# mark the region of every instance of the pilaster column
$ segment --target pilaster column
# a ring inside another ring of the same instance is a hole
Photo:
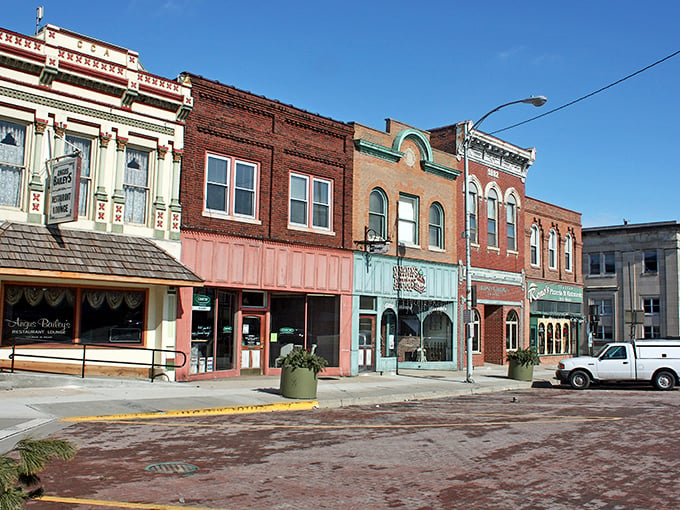
[[[163,196],[163,177],[165,170],[165,157],[168,151],[168,147],[162,146],[158,146],[157,151],[156,194],[154,204],[154,237],[162,239],[165,235],[167,216],[167,210]]]
[[[172,185],[172,191],[170,207],[170,239],[180,239],[181,211],[181,206],[179,200],[179,192],[180,180],[181,162],[183,151],[181,150],[173,150],[173,162]]]
[[[42,164],[42,155],[43,137],[48,124],[48,120],[38,119],[36,117],[34,126],[35,128],[35,137],[34,152],[31,176],[29,184],[29,216],[28,218],[30,223],[42,223],[45,199],[45,187],[41,180],[40,175]]]
[[[64,155],[64,138],[67,126],[65,123],[55,121],[54,124],[55,137],[54,142],[55,151],[53,157],[58,157]]]
[[[97,187],[94,195],[95,199],[95,229],[101,231],[106,231],[108,220],[109,222],[107,205],[108,201],[108,197],[105,185],[106,181],[106,158],[108,150],[108,145],[113,136],[108,133],[100,133],[99,140],[99,153],[97,175]]]
[[[113,205],[112,216],[112,231],[118,233],[123,231],[125,207],[125,201],[123,187],[125,160],[125,151],[128,140],[128,138],[116,137],[116,167],[114,192],[112,198]]]

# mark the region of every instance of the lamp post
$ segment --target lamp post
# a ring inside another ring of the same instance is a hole
[[[470,212],[469,195],[469,168],[468,153],[473,131],[489,116],[499,110],[508,106],[521,103],[530,104],[539,107],[546,103],[547,99],[545,96],[533,96],[528,98],[514,101],[503,104],[488,112],[470,127],[468,122],[465,123],[465,129],[463,145],[464,161],[464,189],[465,211],[465,232],[464,232],[466,251],[465,267],[466,289],[466,307],[464,315],[464,323],[466,342],[466,382],[472,383],[473,366],[472,347],[473,334],[472,327],[472,291],[471,268]]]

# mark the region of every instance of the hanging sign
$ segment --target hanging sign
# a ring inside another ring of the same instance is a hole
[[[78,218],[79,188],[81,165],[81,156],[73,155],[56,160],[51,166],[50,189],[48,203],[48,214],[47,225],[76,221]]]

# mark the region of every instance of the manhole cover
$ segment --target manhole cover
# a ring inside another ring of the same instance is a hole
[[[147,466],[145,470],[156,473],[169,474],[184,474],[193,472],[198,470],[197,466],[188,463],[180,462],[167,462],[163,463],[159,463]]]

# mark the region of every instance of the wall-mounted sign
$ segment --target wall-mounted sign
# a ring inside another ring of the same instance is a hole
[[[81,164],[81,156],[72,155],[72,156],[62,158],[51,165],[51,170],[50,189],[48,203],[48,211],[47,224],[55,224],[67,222],[76,221],[78,217],[79,191],[79,187]]]
[[[409,291],[414,291],[421,294],[425,292],[426,288],[426,281],[422,270],[414,266],[393,266],[393,286],[394,290]]]
[[[579,303],[583,302],[583,289],[565,285],[553,284],[534,282],[529,282],[527,290],[527,296],[530,302],[541,300],[566,302]]]
[[[194,293],[193,296],[192,306],[192,310],[197,311],[211,311],[212,300],[211,296],[203,294]]]

